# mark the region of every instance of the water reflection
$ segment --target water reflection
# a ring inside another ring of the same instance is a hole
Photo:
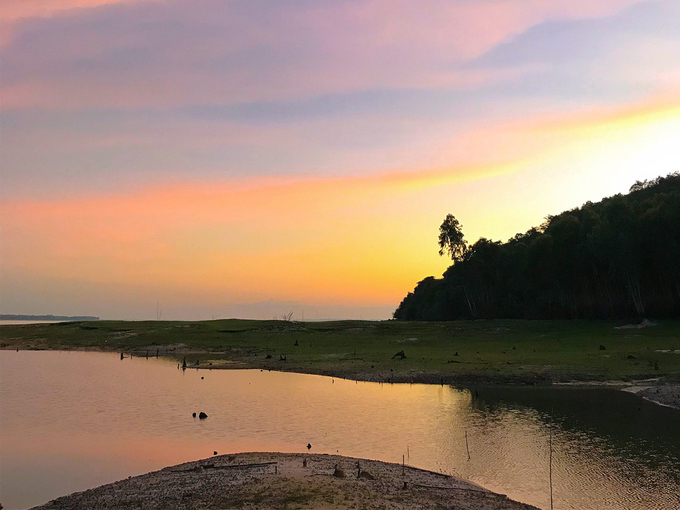
[[[514,457],[537,462],[531,469],[532,477],[527,477],[521,485],[511,475],[523,470],[521,466],[507,465],[493,473],[497,480],[505,479],[505,484],[517,484],[519,490],[515,493],[519,499],[528,499],[543,486],[547,477],[548,427],[552,427],[555,452],[553,470],[554,488],[559,508],[678,508],[680,499],[680,412],[640,400],[629,394],[618,391],[568,388],[508,388],[488,387],[473,389],[473,415],[479,429],[498,426],[504,429],[512,422],[510,442],[498,446],[506,454],[505,462]],[[530,441],[521,443],[521,452],[517,452],[512,442],[522,440],[521,429],[529,429]],[[481,483],[485,483],[481,477],[476,479]]]
[[[335,453],[398,462],[407,454],[412,465],[458,475],[519,500],[545,508],[549,505],[548,486],[548,426],[553,428],[555,508],[566,509],[676,509],[680,504],[680,412],[650,404],[622,392],[599,390],[478,387],[464,390],[438,386],[359,383],[314,376],[254,371],[180,371],[175,362],[151,359],[120,360],[114,353],[4,352],[0,353],[0,492],[4,508],[25,508],[64,494],[169,465],[221,453],[256,450],[302,452],[309,441],[315,453]],[[206,411],[210,418],[202,421],[190,417],[192,412]],[[467,430],[470,454],[468,461],[465,439]]]

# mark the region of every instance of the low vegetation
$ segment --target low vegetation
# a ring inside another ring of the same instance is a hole
[[[530,383],[569,381],[627,380],[660,377],[680,379],[680,321],[669,320],[639,328],[620,321],[556,321],[484,320],[437,323],[390,321],[379,322],[357,321],[319,322],[218,320],[201,322],[148,321],[144,322],[102,321],[0,326],[0,340],[4,349],[86,349],[122,352],[136,356],[169,356],[193,366],[216,368],[224,367],[257,368],[320,374],[364,380],[403,382],[507,382]],[[404,351],[405,358],[394,355]]]

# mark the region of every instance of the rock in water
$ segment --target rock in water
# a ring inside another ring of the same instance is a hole
[[[199,419],[205,419],[209,416],[206,413],[202,412],[200,412],[199,415]]]
[[[312,448],[310,447],[312,447],[310,443],[309,442],[307,446],[308,450]]]
[[[192,415],[193,418],[196,418],[196,412],[193,412]]]

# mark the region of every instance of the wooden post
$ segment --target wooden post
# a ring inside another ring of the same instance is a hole
[[[552,473],[552,427],[550,427],[549,442],[549,475],[550,497],[550,506],[551,510],[553,510],[553,496]]]
[[[405,476],[405,462],[404,455],[402,455],[402,475]]]

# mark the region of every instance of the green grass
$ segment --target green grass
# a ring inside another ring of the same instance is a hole
[[[641,329],[615,329],[620,323],[605,321],[465,321],[444,323],[343,321],[310,323],[274,321],[219,320],[200,322],[149,321],[145,322],[101,321],[0,327],[0,340],[3,348],[60,349],[96,349],[155,354],[155,348],[182,344],[173,354],[180,359],[185,356],[190,364],[200,358],[202,367],[211,361],[216,368],[228,360],[240,362],[238,366],[315,373],[373,380],[440,382],[487,380],[493,382],[524,382],[588,380],[634,379],[663,376],[680,379],[680,353],[672,353],[680,349],[680,321],[660,321],[658,325]],[[392,359],[393,354],[405,350],[406,359]],[[286,361],[279,361],[281,353],[286,355]]]

